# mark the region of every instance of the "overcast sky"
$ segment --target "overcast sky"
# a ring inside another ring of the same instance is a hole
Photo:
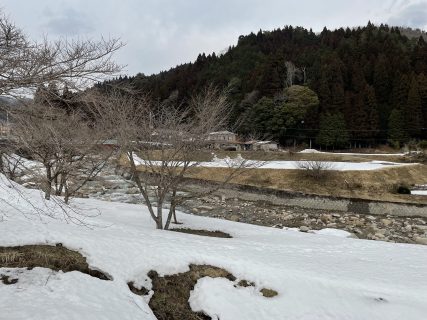
[[[95,39],[101,37],[119,37],[128,44],[117,55],[116,59],[119,63],[127,65],[126,72],[131,75],[141,72],[149,74],[168,69],[178,64],[195,60],[199,53],[221,52],[229,46],[236,43],[238,36],[262,29],[269,30],[287,25],[297,25],[319,31],[325,26],[329,28],[364,25],[370,20],[375,23],[385,22],[394,25],[402,25],[427,29],[427,0],[239,0],[10,0],[1,0],[0,5],[6,14],[31,37],[36,39],[46,35],[52,38],[77,36]]]

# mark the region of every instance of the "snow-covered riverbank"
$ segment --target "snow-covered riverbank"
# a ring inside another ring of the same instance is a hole
[[[68,214],[89,213],[97,216],[84,219],[88,227],[65,222],[61,209],[53,207],[47,212],[54,213],[54,218],[39,216],[47,210],[39,191],[12,187],[2,178],[0,195],[1,199],[0,246],[59,243],[86,256],[91,267],[111,275],[113,281],[104,281],[76,272],[64,274],[37,268],[33,270],[10,270],[18,279],[18,283],[6,286],[0,283],[0,308],[7,319],[133,319],[155,319],[145,300],[129,291],[126,283],[131,281],[149,288],[148,271],[155,270],[161,274],[171,274],[188,270],[188,264],[208,264],[224,268],[239,278],[255,282],[255,287],[235,288],[230,280],[202,278],[197,284],[190,298],[192,307],[203,310],[215,319],[390,319],[424,319],[427,312],[427,270],[427,246],[407,245],[341,238],[331,235],[309,234],[237,223],[179,213],[183,226],[197,229],[220,230],[232,235],[233,239],[220,239],[156,230],[146,210],[140,205],[105,202],[91,199],[73,199],[74,210]],[[280,293],[277,297],[267,299],[258,292],[261,287],[268,287]],[[31,202],[23,201],[22,194]],[[0,273],[6,273],[7,269],[0,269]]]

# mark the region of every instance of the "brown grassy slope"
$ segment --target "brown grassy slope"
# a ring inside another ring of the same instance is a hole
[[[312,194],[345,197],[350,197],[374,200],[422,203],[427,203],[427,198],[422,196],[402,195],[394,193],[395,186],[401,184],[407,185],[422,184],[427,183],[427,166],[418,164],[404,167],[396,167],[371,171],[334,171],[323,179],[316,179],[305,177],[300,170],[256,169],[247,170],[240,175],[233,179],[232,183],[284,190],[294,191]],[[192,178],[214,181],[222,181],[227,175],[227,168],[194,168],[188,176]]]
[[[404,195],[395,194],[394,190],[397,185],[427,184],[427,165],[418,164],[409,166],[387,168],[371,171],[334,171],[324,179],[313,179],[304,176],[300,170],[258,169],[250,169],[233,179],[231,183],[299,192],[311,194],[389,201],[421,203],[427,204],[427,197],[422,196]],[[308,160],[358,162],[377,160],[401,162],[406,162],[410,159],[399,156],[345,155],[331,154],[290,154],[286,152],[269,153],[261,152],[240,152],[245,159],[265,160]],[[228,174],[226,168],[192,168],[186,177],[211,181],[223,181]],[[209,151],[201,151],[197,157],[197,161],[209,161],[213,157]],[[236,157],[239,152],[215,151],[217,156],[221,158],[225,156]],[[119,164],[126,166],[128,161],[122,156]],[[141,165],[139,170],[144,171]]]

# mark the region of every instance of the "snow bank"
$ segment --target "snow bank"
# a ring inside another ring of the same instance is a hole
[[[18,284],[7,286],[0,283],[0,310],[10,319],[154,319],[144,299],[131,293],[125,283],[132,281],[150,288],[147,272],[154,269],[161,275],[187,271],[189,263],[208,264],[224,268],[239,278],[255,282],[255,288],[234,288],[233,283],[223,279],[200,279],[192,293],[190,303],[196,309],[202,309],[221,320],[234,319],[347,319],[391,319],[422,320],[427,313],[427,246],[398,244],[333,237],[320,234],[308,234],[177,213],[184,227],[197,229],[220,230],[233,235],[232,239],[212,238],[174,232],[156,230],[146,209],[140,205],[104,202],[91,199],[73,199],[73,208],[99,211],[101,216],[86,218],[87,227],[66,222],[59,211],[54,213],[55,219],[41,215],[23,215],[22,210],[30,214],[36,208],[41,211],[48,210],[38,190],[17,189],[31,199],[31,205],[21,199],[16,188],[11,188],[1,179],[0,210],[4,217],[0,224],[0,246],[60,243],[85,255],[91,267],[112,275],[114,281],[104,281],[79,273],[54,273],[47,279],[50,271],[43,269],[21,270]],[[259,295],[260,288],[269,288],[277,291],[280,295],[269,299]]]
[[[214,168],[234,168],[238,167],[245,161],[244,165],[246,168],[271,169],[300,170],[300,164],[307,161],[259,161],[245,160],[241,158],[231,159],[227,157],[223,159],[216,158],[210,162],[192,163],[191,166],[207,167]],[[336,162],[322,161],[325,165],[325,170],[348,171],[362,171],[377,170],[394,166],[404,166],[417,165],[412,163],[400,163],[384,161],[356,162]],[[147,164],[152,165],[161,165],[161,161],[147,161],[135,156],[135,161],[137,165],[143,165]],[[180,166],[179,162],[171,164],[173,166]]]
[[[62,273],[42,268],[35,268],[31,270],[21,269],[0,269],[0,273],[19,279],[17,285],[0,285],[0,299],[1,311],[0,318],[9,320],[38,319],[42,320],[47,319],[63,320],[74,319],[121,319],[125,320],[142,319],[156,319],[147,305],[137,296],[130,293],[127,286],[113,281],[103,281],[79,272]]]
[[[299,152],[300,153],[310,153],[308,154],[315,153],[322,153],[322,152],[315,149],[305,149]]]
[[[11,154],[9,155],[3,155],[3,162],[6,166],[6,169],[11,171],[15,167],[20,171],[34,169],[39,169],[43,168],[43,166],[40,162],[27,159],[15,154]]]
[[[409,153],[347,153],[329,152],[325,152],[319,151],[315,149],[305,149],[299,152],[300,153],[319,153],[323,154],[340,155],[347,155],[366,156],[404,156]]]
[[[427,195],[427,190],[411,190],[411,194],[416,195]]]
[[[333,236],[337,237],[348,238],[354,238],[354,235],[347,231],[338,229],[330,228],[323,228],[325,229],[318,230],[314,230],[313,233],[321,235]]]
[[[415,190],[411,190],[411,194],[416,195],[427,195],[427,185],[416,185],[415,188]]]

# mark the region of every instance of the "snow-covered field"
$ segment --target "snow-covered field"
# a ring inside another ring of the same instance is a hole
[[[411,190],[411,194],[414,195],[420,195],[427,196],[427,185],[416,185],[414,189],[415,190]]]
[[[301,169],[301,165],[308,161],[257,161],[245,160],[242,158],[237,158],[233,159],[227,158],[221,159],[215,158],[211,161],[191,164],[192,166],[216,168],[229,168],[238,167],[244,161],[244,166],[249,168],[251,167],[259,169],[277,169],[296,170]],[[413,163],[400,163],[384,161],[376,161],[364,162],[336,162],[322,161],[322,166],[325,170],[348,171],[360,171],[377,170],[390,167],[414,165]],[[147,164],[154,165],[161,165],[161,161],[151,161],[149,162],[138,157],[134,156],[137,165],[143,165]]]
[[[315,149],[305,149],[299,152],[300,153],[307,153],[311,154],[312,153],[321,154],[340,155],[347,155],[366,156],[404,156],[408,154],[406,153],[349,153],[343,152],[345,153],[333,152],[329,152],[319,151]]]
[[[412,189],[411,194],[416,195],[427,195],[427,190],[413,190]]]
[[[99,214],[85,220],[89,227],[66,222],[60,209],[51,208],[55,213],[55,219],[36,214],[34,210],[45,211],[45,206],[41,194],[36,190],[10,188],[10,183],[1,178],[0,185],[0,246],[59,243],[86,256],[91,267],[109,274],[114,280],[103,281],[78,272],[56,273],[46,269],[0,269],[0,273],[11,272],[19,278],[18,284],[9,285],[0,284],[0,319],[155,319],[145,300],[129,291],[127,282],[132,281],[149,288],[151,284],[146,273],[154,268],[162,275],[186,271],[189,264],[208,264],[224,268],[239,278],[255,282],[256,287],[235,288],[230,280],[205,278],[198,281],[190,297],[190,304],[194,310],[203,310],[215,319],[228,320],[271,319],[387,319],[424,320],[427,314],[427,246],[350,239],[330,230],[318,235],[256,226],[178,213],[184,227],[223,231],[232,234],[232,239],[212,238],[166,231],[156,230],[146,210],[140,205],[104,202],[90,199],[74,199],[73,204],[75,211],[68,214],[84,213]],[[280,294],[273,298],[265,298],[258,292],[262,288],[274,289]],[[30,200],[31,204],[21,198],[18,191]]]

